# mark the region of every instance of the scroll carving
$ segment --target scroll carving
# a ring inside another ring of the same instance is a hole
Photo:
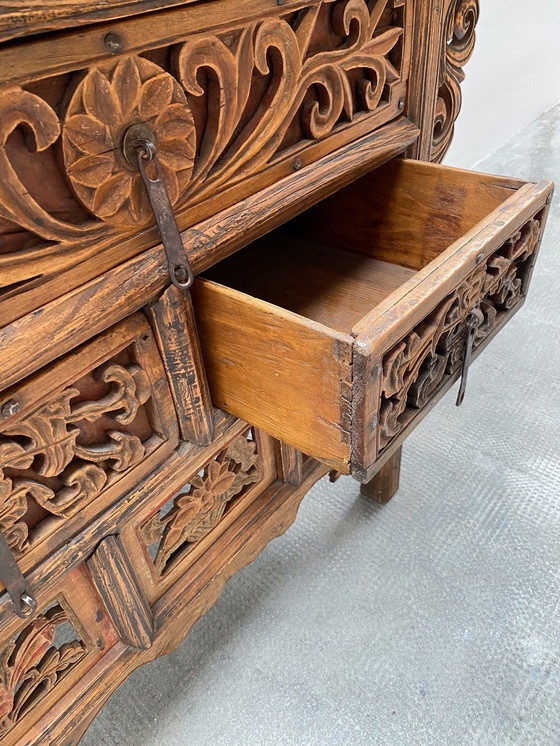
[[[404,50],[407,13],[402,0],[318,0],[314,5],[294,11],[285,10],[239,27],[190,36],[148,58],[125,54],[86,71],[70,96],[63,88],[69,84],[61,79],[58,99],[69,100],[65,110],[20,87],[0,92],[0,166],[8,176],[0,186],[0,231],[6,238],[6,248],[0,254],[0,281],[5,287],[49,271],[48,257],[57,254],[57,266],[72,264],[72,248],[83,256],[91,247],[102,247],[153,222],[138,174],[119,153],[124,131],[133,123],[145,123],[154,133],[164,180],[180,220],[189,206],[254,175],[308,147],[357,125],[364,131],[375,128],[399,114],[408,68]],[[41,159],[31,155],[19,125],[32,132]],[[25,164],[26,180],[18,173],[18,165]],[[55,185],[47,196],[41,185]],[[63,158],[57,156],[60,141]]]
[[[168,570],[171,561],[178,551],[198,542],[206,536],[221,520],[231,500],[240,495],[247,486],[256,483],[261,477],[259,466],[259,456],[256,442],[250,439],[250,431],[239,436],[223,451],[205,466],[201,472],[190,480],[187,491],[179,493],[173,500],[170,509],[165,513],[165,507],[151,517],[142,527],[142,534],[147,547],[154,547],[154,566],[161,576]]]
[[[479,309],[480,322],[476,330],[475,346],[479,345],[496,326],[504,315],[514,308],[524,294],[526,278],[534,259],[541,235],[541,222],[538,216],[531,220],[467,278],[403,339],[384,355],[382,366],[381,397],[379,416],[379,450],[383,449],[397,436],[449,377],[455,373],[462,363],[466,331],[466,318],[473,309]]]
[[[109,363],[96,369],[92,378],[103,393],[97,399],[80,399],[80,389],[69,386],[27,416],[3,428],[0,434],[0,528],[17,557],[29,549],[35,533],[54,530],[60,521],[71,517],[97,497],[106,486],[144,458],[146,451],[145,443],[133,430],[145,415],[141,410],[152,394],[146,372],[140,366]]]
[[[74,667],[86,654],[86,647],[73,628],[74,640],[57,645],[56,640],[57,629],[64,625],[72,626],[63,607],[57,604],[43,614],[37,617],[13,640],[0,653],[0,736],[4,735]]]
[[[475,29],[479,15],[479,0],[451,0],[448,10],[444,31],[442,57],[440,71],[440,80],[436,104],[431,161],[441,162],[451,143],[455,122],[460,112],[462,97],[460,86],[465,77],[463,68],[473,53],[475,42]]]

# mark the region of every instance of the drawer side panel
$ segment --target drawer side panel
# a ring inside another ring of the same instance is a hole
[[[193,299],[213,404],[261,428],[278,439],[285,441],[303,452],[347,472],[350,453],[349,418],[349,401],[351,378],[351,338],[279,308],[207,280],[198,279],[193,289]]]

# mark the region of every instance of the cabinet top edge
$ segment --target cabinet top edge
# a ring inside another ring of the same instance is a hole
[[[159,10],[200,2],[200,0],[93,0],[28,0],[23,6],[20,0],[9,0],[0,7],[0,42],[43,34],[108,21],[115,20]]]

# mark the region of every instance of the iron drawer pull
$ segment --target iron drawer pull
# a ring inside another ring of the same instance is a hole
[[[172,283],[179,289],[185,291],[189,289],[195,280],[183,245],[168,192],[161,175],[160,165],[157,156],[156,145],[152,134],[148,127],[141,125],[131,125],[125,134],[123,142],[123,150],[125,157],[130,164],[138,167],[140,172],[157,225],[166,254],[169,273]],[[156,179],[150,178],[146,171],[146,163],[154,161],[157,175]]]
[[[465,348],[461,372],[461,382],[456,402],[456,406],[461,406],[465,396],[469,368],[477,330],[484,318],[482,312],[478,309],[473,309],[469,314],[466,321],[467,329],[465,344]]]
[[[37,607],[37,602],[33,595],[25,578],[20,569],[9,545],[2,532],[0,532],[0,579],[4,584],[15,609],[16,614],[21,618],[26,618],[32,615]]]

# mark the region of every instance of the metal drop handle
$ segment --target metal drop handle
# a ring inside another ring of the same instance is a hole
[[[473,309],[469,314],[466,321],[467,327],[467,332],[461,374],[461,382],[455,406],[459,406],[463,403],[466,391],[468,373],[477,330],[484,319],[482,312],[478,309]]]
[[[4,535],[0,531],[0,579],[4,584],[12,602],[16,613],[21,618],[27,618],[33,614],[37,607],[37,602],[33,595],[27,582],[19,567],[10,547]]]
[[[155,141],[149,128],[143,124],[131,125],[125,134],[123,142],[123,150],[125,157],[130,164],[138,167],[140,172],[157,225],[166,254],[170,279],[177,288],[183,291],[189,290],[194,281],[194,274],[191,268],[183,245],[173,209],[165,183],[162,178],[160,165],[158,160]],[[147,173],[146,166],[150,162],[154,162],[158,178],[152,180]]]

